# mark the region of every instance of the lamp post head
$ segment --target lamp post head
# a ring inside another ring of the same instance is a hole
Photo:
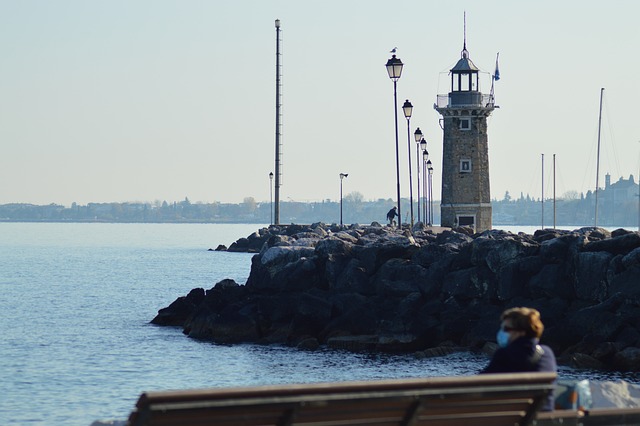
[[[272,179],[273,179],[274,175],[274,173],[272,172],[269,173],[269,178]]]
[[[340,173],[340,179],[342,179],[349,176],[348,175],[347,173],[346,173]]]
[[[431,160],[428,160],[427,162],[427,166],[430,168],[432,168],[432,164]]]
[[[280,28],[280,21],[281,20],[277,19],[275,21],[275,26],[276,28]]]
[[[423,137],[420,141],[420,148],[424,151],[426,150],[427,142]]]
[[[407,119],[411,118],[413,106],[408,99],[404,102],[402,109],[403,108],[404,115]]]
[[[400,78],[403,68],[403,64],[401,60],[394,55],[386,62],[386,68],[389,76],[392,80],[396,81]]]
[[[416,143],[420,144],[420,143],[423,138],[423,134],[420,129],[419,126],[414,133],[414,136]]]
[[[428,161],[429,157],[429,154],[427,150],[425,150],[427,149],[423,150],[423,159],[424,161]]]
[[[428,169],[429,174],[432,175],[433,173],[433,169],[434,171],[433,167],[429,166]]]

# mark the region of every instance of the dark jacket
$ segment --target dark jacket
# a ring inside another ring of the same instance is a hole
[[[391,221],[392,220],[397,216],[398,216],[397,211],[395,208],[392,208],[387,214],[387,219]]]
[[[555,356],[551,348],[545,345],[539,345],[543,352],[540,354],[536,355],[536,347],[538,344],[538,340],[534,338],[520,337],[509,344],[507,347],[498,349],[494,354],[489,364],[481,373],[505,373],[528,372],[552,372],[557,373],[557,366]],[[544,410],[552,410],[554,406],[554,398],[553,391],[542,408]]]

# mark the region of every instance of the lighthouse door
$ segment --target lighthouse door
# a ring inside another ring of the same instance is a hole
[[[475,216],[458,216],[458,226],[464,226],[473,228],[475,231]]]

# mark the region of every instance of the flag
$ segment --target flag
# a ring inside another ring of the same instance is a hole
[[[494,80],[496,81],[500,80],[500,73],[499,69],[498,62],[499,53],[498,53],[496,58],[496,62],[494,76]]]

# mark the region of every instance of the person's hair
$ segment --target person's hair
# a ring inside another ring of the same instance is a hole
[[[501,316],[501,321],[509,320],[514,329],[521,331],[524,331],[526,336],[532,338],[540,338],[544,330],[544,326],[540,318],[540,313],[536,309],[523,307],[516,307],[504,311]]]

